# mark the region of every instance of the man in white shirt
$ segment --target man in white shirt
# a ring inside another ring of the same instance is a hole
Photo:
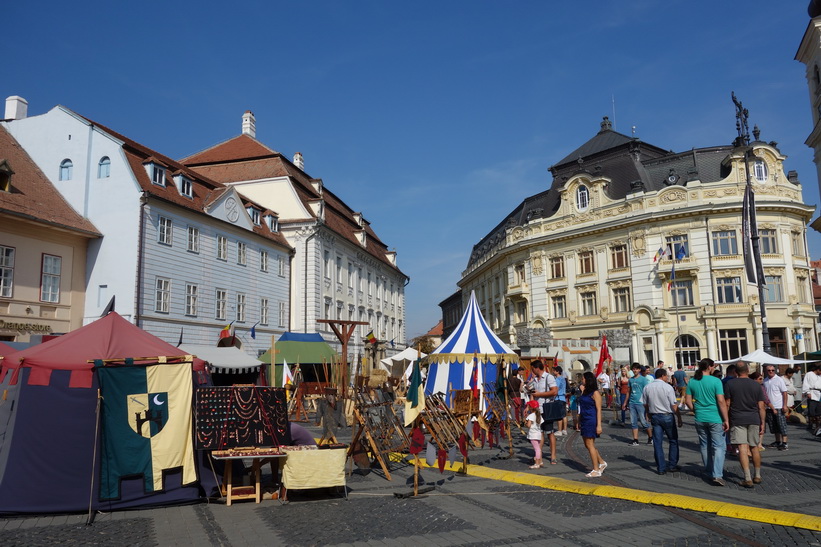
[[[821,373],[819,375],[818,364],[813,363],[808,365],[808,371],[804,378],[802,385],[802,393],[807,399],[808,418],[812,431],[817,435],[821,434]]]
[[[597,378],[600,390],[603,396],[605,396],[605,406],[609,408],[611,405],[612,399],[611,388],[612,382],[611,384],[610,369],[605,367],[602,372]]]
[[[678,465],[679,453],[677,426],[682,427],[682,420],[673,388],[667,381],[667,372],[665,368],[660,368],[655,372],[656,380],[646,386],[642,394],[642,401],[652,424],[654,452],[658,473],[663,476],[667,471],[675,472],[681,470]],[[665,435],[669,443],[668,458],[666,462],[663,447],[663,439]]]
[[[776,374],[776,366],[768,363],[764,368],[765,377],[763,383],[764,388],[769,400],[769,405],[766,411],[766,421],[770,430],[775,436],[775,442],[769,445],[770,448],[778,448],[778,450],[788,450],[787,437],[787,424],[786,420],[789,415],[789,408],[787,404],[788,393],[786,384],[782,378]]]
[[[544,403],[553,401],[558,393],[558,387],[555,378],[550,374],[545,371],[544,364],[538,359],[531,362],[531,369],[534,375],[534,389],[530,394],[532,398],[538,401],[541,409]],[[551,454],[550,463],[557,464],[556,453],[556,441],[553,428],[554,422],[542,421],[542,428],[544,435],[548,436]],[[543,447],[544,441],[544,436],[541,444]]]

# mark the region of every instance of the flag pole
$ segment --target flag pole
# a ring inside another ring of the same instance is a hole
[[[749,206],[741,212],[748,222],[756,277],[755,284],[757,285],[761,318],[762,348],[764,352],[770,353],[771,349],[764,294],[764,275],[760,251],[760,238],[758,233],[753,190],[750,172],[750,160],[753,153],[750,141],[748,122],[749,112],[736,97],[733,91],[731,96],[736,108],[736,124],[738,136],[734,144],[738,147],[745,146],[744,155],[746,181],[745,194],[749,199],[744,202]],[[757,139],[757,126],[754,130]]]

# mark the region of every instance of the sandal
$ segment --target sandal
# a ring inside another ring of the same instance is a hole
[[[597,470],[593,470],[585,475],[586,477],[591,478],[597,478],[602,476],[601,472]]]
[[[528,467],[531,469],[535,469],[542,468],[542,464],[535,464]]]
[[[557,465],[558,462],[557,459],[551,459],[550,462],[550,464],[555,465]]]
[[[599,464],[598,470],[601,472],[603,472],[607,467],[607,462],[604,462],[603,460],[603,462]]]

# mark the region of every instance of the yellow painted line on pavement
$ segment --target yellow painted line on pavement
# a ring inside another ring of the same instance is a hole
[[[685,495],[660,493],[637,489],[609,485],[592,482],[581,482],[543,475],[521,472],[500,470],[478,465],[468,465],[467,475],[482,478],[538,487],[558,491],[587,495],[591,495],[716,514],[718,516],[821,531],[821,517],[803,514],[705,499]],[[462,472],[462,462],[456,462],[452,464],[446,464],[445,469],[454,472]],[[421,457],[420,466],[438,468],[429,465]]]

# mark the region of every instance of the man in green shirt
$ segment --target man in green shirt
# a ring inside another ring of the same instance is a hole
[[[699,438],[700,450],[703,464],[706,472],[711,474],[712,483],[717,486],[726,486],[723,477],[723,469],[726,451],[726,445],[724,437],[729,428],[729,424],[726,411],[723,385],[720,379],[713,377],[712,373],[716,366],[712,359],[706,358],[699,362],[697,371],[686,387],[685,404],[695,413],[695,427]]]

